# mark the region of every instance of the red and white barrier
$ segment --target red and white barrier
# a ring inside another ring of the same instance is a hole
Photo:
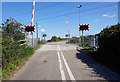
[[[33,26],[34,15],[35,5],[35,0],[33,0],[33,4],[32,15],[32,20],[31,25]]]

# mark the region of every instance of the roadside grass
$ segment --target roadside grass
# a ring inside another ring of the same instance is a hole
[[[82,47],[85,49],[90,50],[92,48],[88,47]]]
[[[17,68],[24,64],[24,62],[30,58],[33,54],[35,51],[36,50],[41,46],[39,45],[38,45],[33,48],[26,46],[22,46],[19,48],[15,50],[19,52],[15,52],[11,54],[15,54],[13,55],[15,56],[6,58],[3,57],[4,63],[3,61],[2,75],[2,80],[6,79],[7,78],[12,74],[13,74],[16,69],[17,71]]]
[[[36,46],[32,49],[36,50],[41,47],[39,46],[41,45],[38,45]]]
[[[88,53],[93,52],[93,51],[94,50],[89,47],[81,47],[86,50],[85,51]]]

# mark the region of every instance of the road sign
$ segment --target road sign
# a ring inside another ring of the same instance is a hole
[[[43,33],[43,37],[46,37],[48,35],[44,34]]]
[[[89,32],[89,24],[79,24],[79,31],[81,31],[81,30],[83,31],[86,30],[84,31],[88,30]]]
[[[33,31],[34,33],[35,31],[35,25],[26,25],[24,26],[25,34],[27,32],[31,32],[31,36]]]
[[[67,37],[68,37],[71,35],[69,34],[64,35]]]

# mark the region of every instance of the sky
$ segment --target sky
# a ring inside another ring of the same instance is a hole
[[[116,2],[120,1],[120,0],[36,0],[36,2]],[[0,0],[3,2],[32,2],[34,0]]]
[[[47,35],[46,39],[48,40],[49,39],[53,36],[55,35],[61,37],[65,37],[65,35],[67,32],[67,25],[66,16],[68,16],[68,21],[69,29],[71,37],[74,36],[79,36],[79,10],[77,7],[77,5],[82,5],[82,7],[80,9],[80,23],[83,24],[87,24],[91,25],[88,27],[90,27],[89,31],[85,31],[84,34],[85,35],[89,35],[96,34],[100,32],[107,26],[110,26],[118,23],[118,0],[115,1],[117,2],[93,2],[91,1],[96,1],[94,0],[90,1],[92,2],[40,2],[36,2],[35,7],[34,20],[34,24],[35,26],[37,22],[38,24],[38,29],[40,39],[41,37],[41,28],[42,30],[44,29]],[[12,2],[14,0],[10,0],[12,1],[10,2],[4,2],[8,0],[2,0],[2,22],[11,17],[12,17],[19,22],[20,22],[25,25],[30,25],[32,20],[32,9],[33,3],[31,2],[23,2]],[[33,35],[35,39],[36,37],[36,32]],[[31,37],[30,35],[27,37]],[[108,0],[103,0],[106,1]],[[99,1],[101,0],[97,0]]]

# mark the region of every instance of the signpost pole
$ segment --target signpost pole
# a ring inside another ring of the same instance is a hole
[[[84,47],[84,41],[83,30],[82,31],[82,44]]]
[[[33,32],[32,34],[32,48],[33,46]]]
[[[80,25],[79,29],[80,27],[80,32],[82,29],[82,46],[84,46],[85,42],[84,44],[84,40],[83,31],[84,31],[88,30],[89,32],[89,24],[84,24],[86,25],[81,24],[83,25]]]
[[[45,42],[45,36],[44,38],[44,44]]]

